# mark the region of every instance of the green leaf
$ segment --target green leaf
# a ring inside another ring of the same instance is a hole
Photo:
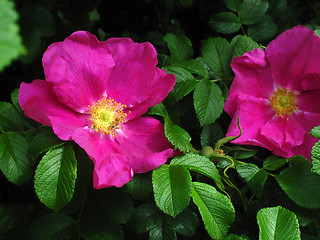
[[[193,201],[197,206],[204,222],[205,227],[211,238],[216,239],[223,239],[226,235],[230,226],[234,221],[235,217],[235,211],[233,206],[230,200],[224,195],[218,192],[214,187],[207,184],[198,182],[193,182],[192,197]]]
[[[180,2],[184,7],[188,7],[192,6],[193,2],[193,0],[180,0]]]
[[[287,6],[287,0],[270,0],[269,3],[268,14],[272,16],[273,18],[280,17],[286,14]]]
[[[313,128],[309,133],[314,137],[320,139],[320,126],[317,126]]]
[[[242,164],[237,166],[236,169],[239,174],[242,178],[244,178],[248,181],[250,181],[254,176],[260,170],[258,166],[250,163],[246,163],[248,164]]]
[[[53,132],[51,128],[42,128],[40,132],[36,135],[33,138],[30,144],[30,151],[33,156],[37,156],[49,150],[50,148],[58,146],[64,144],[64,142],[59,139]]]
[[[167,220],[169,218],[165,216],[164,215],[164,219],[161,225],[159,225],[154,228],[150,229],[149,236],[149,240],[175,240],[177,239],[176,234],[174,228],[171,223],[171,222]]]
[[[162,221],[162,217],[160,212],[158,208],[153,204],[149,203],[146,203],[137,207],[131,221],[131,226],[132,224],[133,228],[137,234],[141,234],[149,231],[157,226],[161,225]]]
[[[265,208],[260,210],[257,214],[257,220],[259,227],[259,240],[271,240],[269,239],[278,240],[288,240],[286,239],[295,240],[301,240],[298,219],[294,213],[280,206],[277,207]]]
[[[192,45],[189,39],[185,36],[177,36],[172,33],[165,34],[164,41],[167,42],[169,50],[170,50],[171,56],[174,61],[185,60],[189,59],[191,58],[193,54],[193,50]]]
[[[238,16],[231,12],[221,12],[211,17],[208,24],[214,30],[220,33],[229,34],[234,33],[240,30],[241,26],[240,20]]]
[[[250,25],[255,23],[260,20],[261,16],[262,16],[266,13],[268,9],[268,5],[269,5],[267,0],[243,0],[243,3],[240,5],[239,10],[239,15],[242,23],[245,24]]]
[[[30,239],[37,240],[52,239],[62,239],[65,235],[73,233],[72,232],[72,228],[74,224],[74,219],[66,215],[58,213],[55,213],[51,214],[45,215],[37,219],[32,225],[30,231]]]
[[[231,44],[233,48],[233,58],[240,56],[247,52],[251,51],[251,50],[259,48],[259,47],[258,43],[257,43],[249,37],[241,35],[238,35],[232,39]]]
[[[178,156],[172,159],[172,160],[169,165],[182,166],[189,170],[197,172],[206,176],[210,178],[216,182],[223,190],[224,188],[219,172],[213,162],[212,162],[207,158],[206,157],[191,153],[186,154]]]
[[[0,72],[7,66],[15,59],[21,54],[25,52],[22,42],[22,40],[19,34],[19,26],[17,23],[18,18],[18,14],[15,10],[13,1],[6,0],[2,0],[0,3],[0,17],[1,21],[0,36],[0,50],[1,54],[0,61]]]
[[[0,127],[6,130],[12,131],[16,131],[21,130],[24,128],[24,123],[20,115],[17,111],[15,107],[10,103],[6,102],[0,102]]]
[[[192,146],[190,142],[191,141],[191,137],[188,132],[183,129],[179,126],[174,124],[170,121],[165,121],[164,125],[164,129],[165,135],[169,141],[171,143],[182,152],[188,152],[192,150]]]
[[[244,149],[232,151],[231,155],[236,159],[240,160],[242,159],[246,159],[251,157],[255,155],[258,151],[259,150],[253,149],[247,148],[249,149]]]
[[[169,215],[174,217],[184,210],[189,204],[191,194],[192,184],[191,180],[191,176],[188,170],[181,166],[169,166],[165,164],[154,170],[153,169],[152,177],[152,181],[155,201],[160,210]]]
[[[186,209],[178,215],[173,219],[173,224],[175,231],[181,235],[186,236],[193,236],[195,233],[199,225],[199,220],[196,214],[190,210],[188,209]]]
[[[148,197],[152,192],[152,187],[151,176],[148,174],[136,174],[131,181],[126,184],[128,191],[133,197],[134,198],[138,200],[142,200]]]
[[[311,154],[312,164],[313,166],[311,170],[316,173],[320,175],[320,141],[318,141],[312,148]]]
[[[257,23],[248,27],[248,31],[247,32],[250,37],[256,41],[260,41],[267,40],[271,38],[276,34],[277,30],[277,26],[276,24],[270,16],[266,15],[264,15]]]
[[[227,8],[231,10],[232,11],[237,12],[239,9],[241,2],[241,0],[223,0]]]
[[[64,206],[69,203],[73,196],[75,186],[75,182],[77,175],[77,162],[73,151],[71,147],[62,146],[57,148],[52,149],[45,154],[41,160],[35,172],[34,181],[34,185],[35,191],[37,195],[41,202],[49,208],[56,211],[60,210]]]
[[[202,147],[207,146],[212,146],[220,139],[224,137],[224,134],[222,129],[220,125],[216,120],[214,123],[209,125],[205,125],[202,130],[200,138],[201,144]]]
[[[103,226],[99,225],[90,226],[90,228],[86,227],[84,227],[80,228],[80,234],[83,238],[85,240],[119,240],[124,239],[124,234],[122,229],[120,225],[113,223],[109,223]]]
[[[30,161],[28,155],[28,149],[29,145],[27,140],[19,134],[14,132],[8,132],[0,134],[0,168],[2,172],[9,181],[14,183],[20,185],[29,181],[32,176],[32,171]]]
[[[24,113],[20,106],[18,98],[19,94],[19,88],[16,88],[11,94],[11,100],[15,108],[18,112],[20,114],[24,115]]]
[[[221,90],[217,84],[205,80],[201,80],[197,85],[195,89],[193,97],[194,97],[194,103],[195,111],[201,126],[208,125],[214,123],[221,114],[223,110],[224,106],[224,99]]]
[[[246,236],[243,235],[239,236],[234,234],[230,234],[223,240],[251,240]]]
[[[173,66],[176,67],[180,67],[185,69],[189,72],[200,76],[203,78],[208,79],[209,77],[208,71],[204,65],[198,60],[200,59],[193,60],[195,59],[191,59],[189,60],[179,61],[175,61]]]
[[[298,155],[290,159],[293,166],[291,166],[280,173],[279,175],[275,177],[278,183],[285,193],[297,204],[303,207],[311,209],[320,208],[320,176],[317,174],[311,171],[312,165],[309,161],[301,156]]]
[[[148,112],[148,114],[152,115],[156,115],[160,116],[164,118],[169,118],[168,112],[165,105],[162,102],[158,104],[157,105],[150,108]]]
[[[174,74],[176,78],[176,83],[173,89],[169,94],[172,95],[176,102],[180,100],[192,91],[195,87],[197,83],[196,79],[193,76],[189,71],[185,69],[180,67],[176,67],[172,66],[173,67],[169,67],[165,68],[166,72],[169,73]]]
[[[288,159],[274,155],[272,155],[265,159],[265,161],[263,163],[263,168],[270,171],[279,169],[282,166],[288,162]]]
[[[212,38],[208,39],[201,49],[202,56],[209,67],[218,78],[224,78],[228,76],[230,74],[231,70],[230,66],[232,55],[232,50],[231,46],[227,40],[219,37],[215,38]]]

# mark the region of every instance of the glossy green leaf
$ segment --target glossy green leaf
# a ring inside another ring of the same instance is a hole
[[[260,170],[258,166],[250,163],[246,163],[248,164],[242,164],[237,166],[236,169],[240,176],[244,178],[248,181],[250,181],[251,178]]]
[[[65,235],[73,233],[72,232],[72,226],[73,228],[75,222],[73,218],[64,214],[58,213],[54,213],[42,216],[35,221],[32,225],[30,231],[30,239],[37,240],[51,239],[49,240],[57,239],[62,239]]]
[[[294,213],[280,206],[277,207],[265,208],[260,210],[257,215],[257,220],[259,227],[259,240],[289,240],[287,239],[294,240],[301,240],[298,219]]]
[[[153,169],[152,177],[152,181],[155,201],[158,207],[165,213],[169,215],[174,217],[185,209],[189,204],[191,194],[192,184],[191,180],[191,176],[188,170],[181,166],[169,166],[165,164],[154,170]]]
[[[45,154],[41,160],[35,172],[34,181],[34,185],[35,191],[37,195],[41,202],[49,208],[56,211],[60,210],[64,206],[69,203],[73,196],[75,186],[75,182],[77,175],[77,162],[73,151],[71,147],[62,146],[57,148],[52,149]]]
[[[312,148],[311,154],[312,164],[313,165],[311,170],[316,173],[320,175],[320,141],[318,141]]]
[[[0,17],[1,21],[0,36],[0,72],[7,66],[15,59],[21,54],[25,52],[22,42],[22,40],[19,34],[19,26],[17,22],[19,16],[14,7],[14,1],[6,0],[2,0],[0,3]]]
[[[18,97],[19,95],[19,88],[16,88],[11,94],[11,100],[15,108],[18,112],[20,114],[24,115],[24,112],[23,112],[19,103]]]
[[[126,184],[128,191],[134,199],[141,200],[147,198],[147,196],[151,194],[152,192],[152,187],[151,176],[148,174],[136,174],[131,181]]]
[[[232,39],[231,44],[233,48],[233,52],[232,56],[235,57],[241,56],[242,55],[247,52],[251,51],[251,50],[259,48],[259,45],[251,38],[247,36],[239,35],[238,35]]]
[[[149,240],[176,240],[177,238],[176,233],[172,224],[167,219],[169,218],[165,216],[163,222],[162,220],[162,224],[157,226],[154,228],[150,229],[149,236]]]
[[[270,16],[266,15],[264,15],[258,22],[253,25],[249,26],[247,31],[248,35],[249,36],[256,41],[262,41],[267,40],[271,38],[276,34],[277,30],[277,26],[276,24]]]
[[[320,208],[320,177],[318,174],[311,171],[312,165],[308,160],[299,155],[292,158],[291,159],[292,166],[291,166],[283,171],[277,176],[275,176],[278,183],[285,193],[297,204],[303,207],[311,209]]]
[[[240,30],[241,26],[240,20],[238,16],[231,12],[221,12],[211,17],[209,21],[209,26],[214,30],[220,33],[229,34],[234,33]]]
[[[193,236],[195,233],[199,225],[199,220],[196,214],[190,210],[188,209],[186,209],[178,215],[173,219],[173,224],[175,231],[181,235],[186,236]]]
[[[208,125],[214,123],[221,114],[223,110],[224,106],[224,99],[221,90],[217,84],[205,80],[201,80],[197,85],[195,89],[193,97],[194,99],[194,105],[196,114],[201,126]]]
[[[14,184],[20,185],[30,180],[32,176],[32,172],[30,160],[28,155],[28,151],[29,145],[27,140],[19,134],[14,132],[0,133],[0,168],[5,177],[11,182],[16,183]]]
[[[240,5],[239,10],[239,15],[243,24],[247,24],[248,25],[253,24],[260,20],[261,17],[267,12],[268,8],[269,5],[267,0],[243,0],[243,3]]]
[[[208,39],[201,49],[201,51],[203,58],[209,67],[218,78],[222,78],[226,77],[230,74],[231,70],[230,66],[232,55],[232,48],[228,41],[225,39],[218,37],[216,38],[212,38]]]
[[[175,60],[179,61],[180,60],[186,60],[191,58],[193,54],[193,50],[192,45],[189,39],[185,36],[177,36],[172,33],[169,33],[165,35],[164,40],[168,45],[168,47],[170,51],[172,59]]]
[[[0,127],[6,130],[13,131],[21,130],[24,128],[24,124],[23,119],[22,119],[20,114],[17,111],[13,104],[6,102],[0,102]]]
[[[191,151],[192,147],[191,142],[190,144],[191,138],[191,137],[188,132],[179,126],[174,124],[170,121],[166,121],[164,124],[164,129],[165,135],[171,144],[183,152],[187,152]]]
[[[229,234],[224,240],[250,240],[250,238],[246,236],[242,235],[241,236],[233,234]]]
[[[242,1],[243,0],[223,0],[224,4],[225,2],[226,7],[232,11],[237,12],[239,9],[240,5]]]
[[[149,109],[148,114],[152,115],[156,115],[160,116],[164,118],[168,118],[169,117],[168,112],[164,104],[162,102],[154,106]]]
[[[206,176],[212,179],[223,189],[223,184],[218,170],[214,164],[213,162],[212,162],[207,158],[206,157],[191,153],[186,154],[178,156],[172,159],[170,163],[170,165],[182,166],[188,169],[189,170],[197,172]]]
[[[220,139],[224,137],[224,134],[222,129],[220,125],[216,120],[214,123],[209,125],[205,125],[202,130],[200,137],[201,145],[202,147],[207,146],[214,146],[215,143]]]
[[[196,79],[193,76],[189,71],[185,69],[180,67],[176,67],[172,66],[172,67],[165,68],[166,72],[169,73],[174,74],[176,78],[176,83],[173,89],[169,94],[176,100],[174,101],[178,101],[180,100],[192,91],[195,87],[197,83]]]
[[[317,126],[313,128],[310,132],[311,135],[315,137],[320,139],[320,126]]]
[[[265,159],[265,161],[263,163],[263,168],[270,171],[279,169],[282,166],[288,162],[288,159],[274,155],[272,155]]]
[[[235,211],[233,206],[230,200],[224,195],[217,191],[214,187],[207,184],[198,182],[193,182],[192,196],[193,202],[196,204],[202,217],[205,227],[208,233],[212,239],[224,239],[227,233],[230,226],[234,221],[235,217]]]
[[[179,67],[183,68],[189,72],[193,74],[199,75],[201,77],[207,79],[209,78],[208,70],[206,68],[199,59],[199,58],[195,59],[191,59],[182,61],[175,61],[173,66],[175,67]]]

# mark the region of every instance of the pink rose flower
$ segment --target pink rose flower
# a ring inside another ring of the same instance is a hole
[[[62,42],[53,43],[44,54],[42,61],[46,80],[35,80],[30,84],[22,83],[20,88],[19,103],[27,116],[45,125],[52,127],[55,134],[62,140],[73,140],[86,151],[94,163],[93,183],[95,188],[103,188],[113,186],[120,187],[132,179],[134,173],[141,173],[149,171],[166,162],[173,154],[172,146],[165,137],[162,123],[152,117],[141,117],[151,107],[163,101],[175,84],[175,77],[156,67],[157,61],[157,54],[153,46],[149,43],[135,43],[129,38],[113,38],[103,42],[98,41],[96,37],[87,32],[80,31],[74,33]]]
[[[232,121],[227,132],[227,136],[235,136],[239,134],[237,120],[240,115],[240,123],[243,133],[240,138],[236,139],[233,143],[260,146],[268,149],[277,155],[288,158],[300,154],[310,160],[310,152],[312,147],[317,140],[307,133],[314,127],[320,124],[320,106],[319,102],[320,90],[320,39],[310,30],[302,26],[298,26],[284,32],[268,45],[265,50],[255,49],[243,55],[232,60],[231,66],[235,74],[235,78],[231,86],[229,96],[225,105],[225,111],[232,117]]]

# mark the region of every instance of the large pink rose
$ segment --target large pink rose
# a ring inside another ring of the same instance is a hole
[[[268,45],[265,50],[255,49],[239,57],[232,60],[231,66],[236,76],[231,86],[229,96],[225,105],[225,111],[233,118],[226,135],[231,136],[239,135],[237,120],[240,116],[240,123],[243,133],[234,143],[260,146],[271,150],[274,154],[288,158],[298,154],[310,159],[310,150],[317,140],[307,133],[315,126],[320,125],[320,106],[319,102],[320,96],[320,39],[310,30],[302,26],[298,26],[283,33]]]
[[[173,152],[172,147],[164,135],[163,126],[158,120],[150,117],[141,117],[149,108],[161,102],[172,89],[175,83],[175,77],[156,67],[157,61],[157,54],[153,46],[149,43],[135,43],[129,38],[113,38],[101,43],[96,37],[87,32],[80,31],[74,33],[62,42],[55,43],[49,46],[42,59],[46,80],[34,80],[31,84],[21,83],[19,101],[22,108],[27,116],[45,125],[50,126],[61,140],[73,140],[86,151],[94,163],[93,183],[95,188],[101,188],[113,186],[120,187],[132,179],[134,173],[140,173],[149,171],[166,162],[167,158],[172,156]]]

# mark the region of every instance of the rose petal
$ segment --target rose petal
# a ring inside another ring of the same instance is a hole
[[[62,42],[55,43],[49,46],[48,50],[45,52],[42,60],[46,78],[47,81],[53,84],[53,89],[59,100],[74,110],[82,113],[88,111],[88,106],[100,99],[101,99],[106,90],[107,79],[114,64],[111,54],[106,43],[97,41],[96,37],[87,32],[82,31],[78,31],[69,36]]]
[[[320,39],[314,35],[314,32],[303,26],[298,26],[286,31],[281,34],[266,47],[265,54],[271,68],[272,74],[276,84],[283,88],[287,88],[293,90],[306,90],[320,88],[320,67],[319,69],[320,61],[319,57],[320,53]]]
[[[89,124],[89,117],[86,115],[80,114],[76,112],[59,102],[56,96],[53,92],[50,84],[43,80],[35,80],[30,84],[22,83],[20,87],[19,96],[19,102],[21,106],[25,113],[25,115],[43,124],[48,126],[52,126],[53,130],[58,137],[63,140],[70,140],[73,131],[78,128],[81,128]]]
[[[304,91],[297,95],[297,106],[299,110],[306,112],[320,113],[320,104],[316,104],[319,100],[320,93],[320,89],[315,89],[317,90]]]
[[[115,140],[115,139],[107,135],[96,132],[88,128],[78,129],[73,133],[72,137],[75,142],[86,151],[94,163],[93,183],[95,188],[103,188],[113,186],[120,187],[132,179],[133,175],[133,171],[129,166],[127,158],[124,154],[122,154],[121,146]]]
[[[123,124],[123,128],[121,132],[116,138],[120,145],[123,152],[127,157],[129,165],[134,171],[136,173],[140,173],[149,171],[154,169],[167,161],[167,159],[173,155],[173,151],[172,146],[168,141],[164,134],[164,129],[162,124],[157,120],[153,118],[147,117],[142,117]]]
[[[272,79],[270,79],[271,74],[269,66],[264,57],[264,52],[260,49],[256,49],[244,54],[244,55],[233,59],[231,65],[232,68],[236,76],[230,88],[229,95],[228,99],[225,105],[225,109],[228,113],[232,115],[235,111],[234,98],[236,98],[238,93],[240,92],[245,95],[261,98],[269,99],[272,94],[274,90]]]

